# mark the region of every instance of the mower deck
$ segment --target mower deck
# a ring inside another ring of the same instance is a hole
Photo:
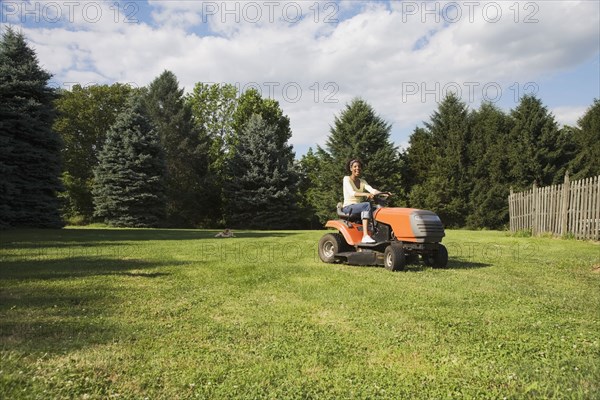
[[[336,254],[336,258],[339,258],[348,263],[354,265],[384,265],[384,260],[383,253],[369,250],[357,252],[342,252]]]

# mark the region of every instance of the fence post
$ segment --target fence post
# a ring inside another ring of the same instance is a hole
[[[538,182],[534,181],[532,191],[532,236],[536,236],[538,232],[538,210],[539,206],[538,202],[537,183]]]
[[[561,225],[560,232],[561,236],[565,236],[568,232],[568,220],[570,185],[569,173],[567,169],[565,174],[563,187],[562,200],[561,221]]]
[[[595,213],[594,220],[595,224],[594,235],[594,240],[600,240],[600,175],[595,177],[595,185],[596,191],[594,195],[595,203]],[[599,254],[600,257],[600,251]]]
[[[512,187],[511,185],[510,189],[510,193],[508,196],[508,223],[510,227],[510,231],[514,233],[515,231],[515,208]]]

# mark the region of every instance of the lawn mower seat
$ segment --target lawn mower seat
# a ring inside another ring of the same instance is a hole
[[[342,211],[343,206],[341,202],[337,204],[337,214],[339,218],[346,220],[350,222],[360,222],[361,220],[361,213],[349,214]]]

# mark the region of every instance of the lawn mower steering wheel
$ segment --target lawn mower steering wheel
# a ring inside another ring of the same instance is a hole
[[[388,199],[391,195],[391,193],[387,192],[380,192],[380,193],[373,195],[372,200],[375,204],[381,205],[385,205],[386,204]]]

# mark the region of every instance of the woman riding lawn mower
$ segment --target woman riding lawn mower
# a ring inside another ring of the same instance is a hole
[[[327,221],[326,227],[336,229],[337,233],[328,233],[321,238],[318,245],[319,256],[322,261],[328,263],[344,262],[357,265],[383,265],[387,269],[394,271],[403,270],[408,263],[418,262],[419,256],[426,265],[438,268],[443,268],[447,266],[448,258],[448,252],[441,242],[445,235],[444,228],[440,219],[436,214],[430,211],[407,208],[384,207],[390,194],[379,192],[368,197],[374,202],[371,220],[366,224],[371,233],[370,237],[373,241],[364,241],[365,231],[364,214],[343,212],[349,210],[338,203],[337,213],[340,219]]]

